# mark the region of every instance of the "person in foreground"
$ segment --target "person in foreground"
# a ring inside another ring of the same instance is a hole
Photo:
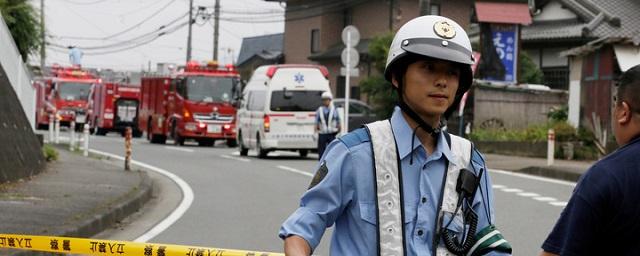
[[[597,162],[581,177],[566,207],[561,214],[555,226],[542,246],[544,256],[555,255],[640,255],[640,244],[637,240],[640,236],[640,181],[640,64],[622,74],[617,83],[617,92],[614,97],[614,104],[612,114],[612,124],[614,136],[619,147],[616,151]]]
[[[441,16],[423,16],[414,19],[402,26],[395,36],[391,45],[384,75],[398,93],[399,101],[390,119],[368,124],[333,141],[322,156],[308,190],[301,198],[300,206],[282,225],[278,235],[284,240],[284,250],[287,255],[310,255],[320,242],[326,228],[335,225],[330,251],[332,255],[510,255],[511,247],[494,226],[491,183],[483,158],[469,141],[442,131],[444,121],[457,107],[463,94],[468,90],[472,82],[471,66],[473,62],[471,46],[465,31],[454,21]]]

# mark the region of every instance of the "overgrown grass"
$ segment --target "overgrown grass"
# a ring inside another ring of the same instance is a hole
[[[566,141],[576,141],[578,138],[578,134],[575,128],[566,122],[550,122],[542,125],[535,125],[522,129],[475,129],[470,135],[470,139],[478,141],[504,141],[527,142],[539,142],[546,141],[549,128],[554,128],[556,140],[561,142]]]
[[[54,161],[58,160],[59,154],[54,148],[54,147],[49,144],[44,144],[42,148],[43,156],[44,154],[45,159],[47,162]]]

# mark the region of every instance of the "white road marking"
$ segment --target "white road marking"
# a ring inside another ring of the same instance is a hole
[[[249,159],[237,157],[226,155],[218,155],[223,158],[235,160],[245,162],[251,162],[251,160]]]
[[[525,197],[539,197],[540,195],[536,193],[528,192],[521,192],[523,193],[518,193],[517,195]]]
[[[163,148],[167,149],[179,151],[185,152],[189,152],[191,153],[195,151],[192,149],[183,148],[179,147],[171,146],[166,146]]]
[[[240,152],[239,151],[235,151],[230,154],[233,156],[239,156],[240,154]]]
[[[556,201],[558,200],[552,197],[535,197],[533,199],[538,201],[547,202],[551,202]]]
[[[527,179],[531,179],[539,181],[547,182],[551,183],[558,184],[575,187],[576,183],[567,181],[559,180],[548,178],[532,175],[513,172],[501,170],[491,169],[489,169],[490,172],[495,173],[518,177]]]
[[[503,188],[501,189],[503,192],[512,193],[518,193],[523,192],[523,190],[515,188]]]
[[[565,207],[567,204],[567,202],[562,201],[559,201],[555,202],[550,202],[548,203],[554,206],[558,206]]]
[[[310,177],[313,177],[313,174],[306,172],[290,167],[286,166],[278,165],[277,167],[284,170],[295,173]]]
[[[194,195],[192,190],[188,184],[178,176],[170,172],[148,164],[134,160],[132,160],[132,163],[139,166],[156,172],[167,177],[176,183],[181,189],[183,196],[182,200],[179,204],[167,217],[143,234],[134,240],[136,242],[146,242],[158,235],[168,228],[179,219],[183,216],[184,213],[188,210],[194,199]],[[106,152],[90,149],[90,152],[110,157],[124,161],[124,157]]]
[[[499,189],[504,188],[507,186],[497,184],[495,184],[493,185],[492,186],[493,189]]]

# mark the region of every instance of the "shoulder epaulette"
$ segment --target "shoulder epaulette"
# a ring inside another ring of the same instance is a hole
[[[341,141],[349,148],[365,142],[370,141],[370,139],[365,129],[366,128],[359,128],[345,135],[340,137],[339,140]]]

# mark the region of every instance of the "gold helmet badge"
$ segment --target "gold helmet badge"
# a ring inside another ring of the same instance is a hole
[[[434,32],[440,37],[446,39],[450,39],[454,37],[455,37],[456,33],[455,28],[450,24],[446,21],[439,21],[434,24]]]

